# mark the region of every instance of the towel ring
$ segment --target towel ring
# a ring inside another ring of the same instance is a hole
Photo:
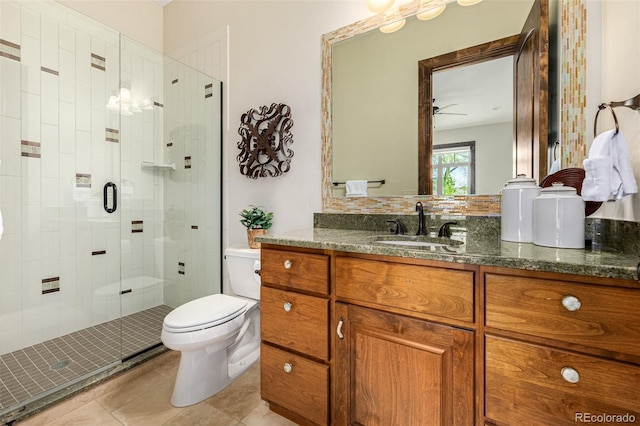
[[[594,122],[594,139],[597,135],[597,128],[598,116],[600,112],[601,111],[607,108],[609,109],[613,117],[615,125],[615,134],[617,135],[619,132],[619,126],[616,114],[610,104],[607,104],[603,103],[598,106],[598,110],[595,117]]]

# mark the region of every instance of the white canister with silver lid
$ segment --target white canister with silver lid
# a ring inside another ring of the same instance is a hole
[[[501,192],[501,239],[507,241],[529,243],[533,241],[533,201],[539,194],[541,189],[536,183],[535,179],[527,178],[526,175],[518,175],[517,177],[508,181],[505,185]]]
[[[555,181],[551,187],[542,189],[541,193],[534,201],[534,237],[533,241],[535,245],[559,248],[585,248],[585,202],[577,193],[575,188],[567,186]]]

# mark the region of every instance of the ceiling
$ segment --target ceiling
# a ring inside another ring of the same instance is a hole
[[[433,74],[433,85],[434,105],[441,108],[441,112],[434,116],[435,131],[455,128],[477,126],[512,121],[513,117],[513,56],[498,59],[438,72]],[[444,113],[462,113],[468,115],[449,115]]]

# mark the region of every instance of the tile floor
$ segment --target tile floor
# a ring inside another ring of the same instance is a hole
[[[254,364],[246,373],[227,388],[205,401],[188,407],[178,408],[171,406],[170,400],[179,360],[179,352],[169,351],[99,385],[81,393],[17,424],[17,426],[51,426],[64,425],[119,426],[123,425],[134,426],[204,425],[219,426],[291,426],[295,424],[269,411],[266,403],[259,398],[259,363]]]
[[[159,338],[164,317],[173,309],[169,306],[161,305],[81,330],[6,354],[0,355],[0,412],[11,409],[45,392],[79,379],[115,362],[160,343]]]

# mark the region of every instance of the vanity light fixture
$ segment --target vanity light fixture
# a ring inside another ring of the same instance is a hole
[[[483,0],[457,0],[458,4],[462,6],[471,6],[476,4],[482,1]]]
[[[446,6],[446,4],[442,4],[441,6],[433,7],[420,12],[416,14],[416,18],[420,20],[428,20],[433,19],[438,16],[445,10]]]
[[[376,13],[380,13],[385,11],[389,9],[393,4],[395,0],[366,0],[365,2],[367,7],[371,12]]]
[[[401,29],[405,25],[406,21],[401,15],[398,9],[394,9],[385,13],[385,17],[384,21],[390,23],[380,27],[379,30],[383,33],[387,34],[392,33]]]

